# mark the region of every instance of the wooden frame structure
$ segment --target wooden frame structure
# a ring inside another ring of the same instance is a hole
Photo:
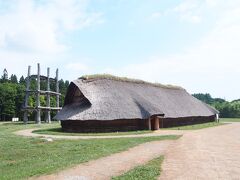
[[[37,67],[37,75],[31,75],[31,66],[28,66],[28,75],[26,79],[26,92],[24,105],[23,109],[24,113],[24,123],[28,123],[28,112],[31,111],[36,111],[35,121],[37,124],[41,124],[41,111],[45,111],[45,120],[47,123],[51,123],[51,111],[56,110],[54,111],[58,111],[62,109],[59,106],[59,98],[61,94],[59,91],[58,71],[58,68],[56,71],[56,77],[54,78],[50,78],[50,68],[47,68],[47,76],[40,75],[41,71],[40,70],[40,65],[38,62]],[[36,102],[35,107],[32,107],[28,106],[28,103],[29,97],[31,93],[34,93],[36,97]],[[31,90],[30,87],[30,83],[32,79],[37,79],[37,89],[35,90]],[[47,99],[47,102],[45,107],[40,105],[40,95],[45,95]],[[50,104],[50,97],[52,96],[56,96],[56,107],[51,107]],[[40,83],[40,81],[46,81],[47,83],[47,90],[41,90]],[[50,82],[55,82],[56,84],[56,91],[51,91],[50,86]]]

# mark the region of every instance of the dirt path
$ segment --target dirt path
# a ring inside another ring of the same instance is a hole
[[[29,129],[21,130],[14,133],[17,135],[18,135],[30,137],[50,138],[57,139],[99,139],[116,138],[125,138],[142,137],[150,137],[164,135],[181,135],[186,131],[170,130],[159,130],[152,133],[140,134],[122,135],[110,136],[69,136],[59,135],[55,135],[39,134],[33,133],[31,132],[40,128],[35,128],[33,129]]]
[[[36,179],[44,180],[46,179],[51,180],[60,179],[69,180],[78,179],[82,180],[97,179],[109,179],[113,176],[119,175],[158,156],[163,155],[165,156],[162,168],[163,169],[161,177],[158,178],[161,180],[173,180],[212,179],[233,179],[240,180],[240,123],[234,123],[226,125],[191,131],[158,131],[154,133],[135,135],[111,136],[67,136],[45,135],[40,135],[31,133],[32,130],[17,131],[17,134],[27,136],[51,138],[83,139],[96,138],[109,138],[132,137],[137,137],[156,136],[170,134],[183,134],[183,137],[176,141],[159,141],[146,143],[130,149],[127,151],[111,155],[110,156],[87,162],[79,165],[73,168],[67,169],[58,173],[50,175],[38,177]]]
[[[157,141],[145,143],[138,146],[132,148],[126,151],[118,153],[105,157],[87,162],[54,174],[31,178],[31,179],[44,180],[104,180],[111,179],[112,176],[120,175],[128,171],[136,166],[143,164],[149,161],[154,158],[164,154],[169,145],[174,142],[165,140],[163,141]],[[149,137],[174,134],[172,135],[180,135],[184,133],[184,131],[173,131],[163,130],[156,131],[152,133],[132,135],[103,136],[73,136],[55,135],[37,134],[31,132],[36,129],[27,129],[15,132],[15,134],[23,136],[32,137],[46,138],[59,139],[89,139],[116,138],[145,137]]]
[[[194,131],[184,134],[183,137],[176,141],[170,146],[166,152],[165,157],[162,168],[163,170],[161,177],[158,179],[165,180],[175,180],[210,179],[212,180],[217,179],[229,179],[240,180],[240,123],[234,123],[232,124],[226,125]]]
[[[133,168],[138,165],[148,162],[150,160],[163,154],[168,147],[173,141],[163,140],[165,141],[157,141],[145,143],[138,146],[132,148],[127,151],[115,154],[95,160],[90,161],[86,163],[80,164],[73,168],[67,169],[58,173],[50,175],[42,176],[35,178],[31,178],[38,180],[106,180],[111,179],[112,176],[120,175],[125,172]]]

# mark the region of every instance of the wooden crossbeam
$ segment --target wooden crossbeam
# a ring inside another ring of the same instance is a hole
[[[61,93],[59,93],[52,91],[36,90],[29,90],[26,92],[32,93],[36,93],[45,94],[48,95],[46,94],[53,95],[61,95]]]
[[[59,105],[59,98],[61,95],[61,93],[59,93],[59,83],[58,79],[59,75],[58,72],[58,68],[56,71],[56,77],[54,78],[50,78],[50,68],[47,68],[47,76],[45,76],[41,75],[41,72],[40,65],[38,62],[37,67],[37,75],[31,75],[31,66],[28,66],[28,75],[26,81],[26,92],[24,106],[22,109],[24,112],[24,123],[27,123],[28,119],[28,112],[31,111],[35,111],[37,112],[35,118],[36,118],[35,122],[38,124],[42,123],[41,122],[41,111],[45,111],[45,121],[49,123],[51,123],[51,111],[58,111],[62,109]],[[31,93],[35,94],[36,98],[36,102],[35,107],[29,107],[28,104],[29,97]],[[30,83],[32,79],[36,79],[37,81],[37,86],[36,90],[30,90]],[[45,95],[47,99],[46,107],[41,106],[40,101],[40,95]],[[50,104],[51,96],[56,96],[56,107],[51,107]],[[40,83],[42,81],[46,81],[47,83],[47,90],[41,90]],[[50,82],[55,82],[56,84],[56,91],[51,91],[50,88]]]

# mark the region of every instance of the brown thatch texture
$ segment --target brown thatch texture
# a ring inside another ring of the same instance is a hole
[[[190,117],[207,116],[211,116],[219,112],[198,100],[189,94],[183,88],[170,88],[158,87],[148,83],[143,83],[104,78],[95,78],[86,79],[80,78],[71,83],[68,89],[63,109],[59,112],[55,118],[59,120],[104,120],[127,119],[146,119],[155,115],[163,115],[167,118]]]
[[[142,84],[146,84],[158,87],[173,89],[182,89],[182,87],[178,86],[170,85],[166,85],[158,83],[153,83],[145,81],[139,79],[135,79],[124,77],[120,77],[109,74],[95,74],[91,75],[85,75],[79,78],[80,79],[86,80],[88,81],[104,79],[111,80],[115,80],[117,81],[128,82]]]

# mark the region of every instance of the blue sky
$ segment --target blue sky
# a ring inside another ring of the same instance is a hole
[[[168,84],[174,84],[182,86],[190,93],[209,92],[215,97],[220,97],[231,100],[240,98],[239,68],[240,62],[240,0],[174,0],[168,1],[162,0],[63,0],[0,0],[0,70],[7,68],[9,74],[26,75],[28,65],[32,66],[35,72],[37,62],[41,63],[44,75],[48,66],[53,70],[58,67],[60,71],[60,76],[64,79],[73,80],[85,74],[106,73]]]

